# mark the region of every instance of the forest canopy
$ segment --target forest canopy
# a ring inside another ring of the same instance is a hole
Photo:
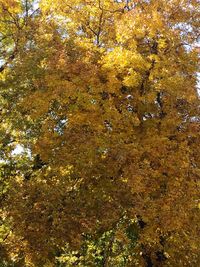
[[[198,50],[200,18],[199,0],[40,0],[0,0],[0,197],[0,266],[5,267],[49,267],[68,267],[73,266],[90,267],[158,267],[162,266],[177,267],[197,267],[200,263],[200,122],[199,97],[197,89],[199,65]]]

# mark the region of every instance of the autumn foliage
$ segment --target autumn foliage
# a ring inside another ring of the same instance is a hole
[[[0,148],[1,223],[0,230],[0,250],[1,266],[97,266],[111,267],[146,266],[197,267],[200,263],[199,223],[200,219],[199,189],[200,183],[200,123],[199,99],[197,88],[198,56],[195,46],[199,36],[199,0],[131,0],[127,1],[101,0],[41,0],[37,2],[29,0],[0,0],[0,103],[1,107]]]

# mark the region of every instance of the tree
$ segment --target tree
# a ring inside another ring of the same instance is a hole
[[[1,96],[3,125],[2,134],[9,130],[9,141],[4,146],[3,160],[11,166],[6,177],[8,188],[2,201],[2,216],[9,226],[9,233],[2,242],[10,257],[23,260],[25,265],[44,266],[48,263],[53,265],[67,243],[72,250],[80,248],[85,236],[93,236],[112,232],[124,216],[134,223],[134,234],[137,238],[137,246],[130,246],[130,255],[134,255],[127,266],[196,266],[200,261],[198,250],[199,216],[198,200],[200,164],[199,157],[199,101],[196,87],[198,66],[198,55],[193,45],[197,41],[199,24],[198,1],[174,0],[166,2],[159,0],[144,1],[78,0],[58,1],[40,0],[38,10],[32,1],[1,1],[1,12],[5,18],[1,23],[1,43],[4,50],[1,71]],[[13,156],[16,143],[24,148],[22,155]],[[111,245],[103,266],[109,266],[112,249]],[[125,234],[127,228],[122,227]]]

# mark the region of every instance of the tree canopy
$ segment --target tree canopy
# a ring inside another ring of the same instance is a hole
[[[176,267],[189,266],[194,267],[200,264],[200,245],[199,241],[200,225],[200,205],[199,201],[200,185],[200,121],[199,98],[197,90],[198,54],[195,47],[199,37],[199,0],[193,0],[43,0],[0,0],[0,110],[1,114],[0,139],[0,175],[1,197],[0,216],[1,220],[0,233],[0,256],[3,266],[97,266],[101,267],[167,266]]]

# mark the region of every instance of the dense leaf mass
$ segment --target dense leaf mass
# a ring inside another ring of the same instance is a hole
[[[1,203],[0,250],[1,266],[86,266],[119,267],[144,266],[197,267],[200,263],[199,223],[200,219],[199,187],[200,183],[200,124],[199,97],[197,91],[198,53],[195,48],[199,35],[199,0],[118,0],[39,0],[0,0],[0,110],[1,114],[0,139],[0,185],[1,189],[0,198]]]

